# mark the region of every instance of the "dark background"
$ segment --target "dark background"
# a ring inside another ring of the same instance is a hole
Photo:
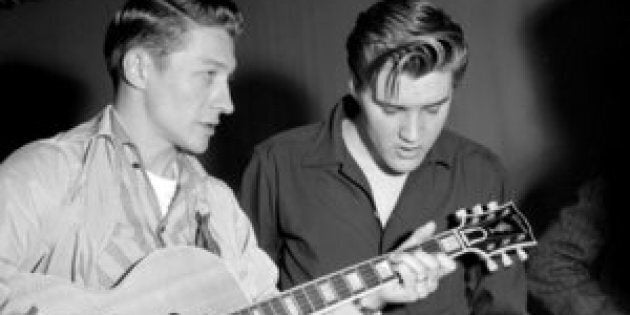
[[[616,129],[625,101],[622,97],[625,57],[621,42],[628,39],[619,1],[555,0],[442,0],[435,2],[444,7],[463,27],[471,48],[470,65],[451,112],[450,127],[488,146],[501,157],[508,171],[519,202],[538,232],[544,230],[560,206],[572,202],[575,187],[603,165],[616,166],[623,141]],[[236,188],[243,168],[255,144],[278,131],[324,118],[337,99],[346,91],[348,76],[345,60],[344,43],[358,12],[374,2],[365,0],[277,0],[269,1],[237,1],[246,18],[246,32],[238,42],[239,67],[232,90],[237,112],[223,123],[208,153],[200,158],[209,171]],[[101,53],[101,46],[107,23],[123,0],[30,0],[14,6],[0,0],[0,107],[3,112],[0,146],[0,160],[27,141],[49,136],[88,118],[111,100],[112,91]]]

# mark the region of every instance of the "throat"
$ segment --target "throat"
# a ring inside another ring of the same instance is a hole
[[[404,187],[408,174],[394,176],[386,173],[378,173],[372,174],[364,172],[370,185],[372,195],[381,225],[384,227],[389,219],[395,208]]]
[[[350,154],[357,164],[367,179],[370,186],[373,201],[376,208],[376,213],[382,226],[385,226],[395,208],[409,173],[397,174],[393,174],[382,169],[373,158],[364,142],[362,140],[354,123],[348,119],[342,120],[342,135],[344,142]]]

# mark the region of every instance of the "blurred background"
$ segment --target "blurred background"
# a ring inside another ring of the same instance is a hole
[[[470,45],[470,64],[462,85],[457,92],[449,123],[450,127],[490,148],[503,159],[522,209],[530,216],[537,231],[542,231],[561,205],[570,202],[575,187],[599,165],[613,163],[611,152],[623,143],[616,128],[623,100],[617,96],[622,91],[621,66],[627,63],[621,41],[628,39],[618,2],[578,0],[436,0],[463,28]],[[374,2],[365,0],[286,0],[256,1],[236,0],[246,18],[246,31],[238,43],[239,66],[232,89],[237,112],[223,122],[209,152],[200,158],[210,172],[223,179],[236,189],[243,169],[254,145],[276,132],[324,118],[337,100],[346,92],[348,73],[345,61],[345,41],[358,13]],[[90,117],[110,101],[112,92],[101,51],[102,43],[107,23],[123,0],[0,0],[0,109],[2,113],[0,159],[27,142],[68,128]]]

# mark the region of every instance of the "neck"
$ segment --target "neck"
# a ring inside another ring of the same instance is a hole
[[[177,150],[172,144],[157,136],[158,132],[149,118],[142,100],[134,96],[133,90],[131,93],[120,93],[114,103],[114,107],[117,118],[130,140],[137,148],[145,168],[155,174],[168,178],[175,178],[175,174],[173,165],[177,155]]]

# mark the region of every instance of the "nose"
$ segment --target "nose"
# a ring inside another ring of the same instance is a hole
[[[399,130],[399,136],[402,140],[406,142],[415,143],[419,140],[422,133],[422,129],[424,128],[424,119],[421,112],[415,112],[411,111],[402,117]]]
[[[234,112],[234,107],[230,91],[228,82],[227,81],[221,85],[218,92],[216,98],[210,101],[212,107],[219,110],[222,114],[229,115]]]

